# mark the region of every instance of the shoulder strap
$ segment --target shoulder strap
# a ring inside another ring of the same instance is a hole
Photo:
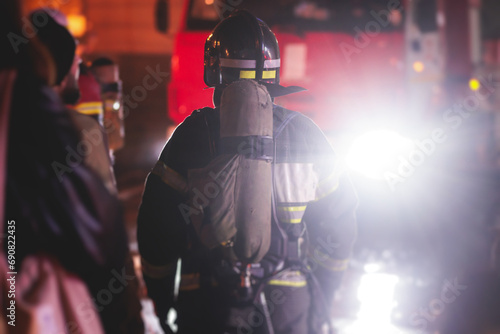
[[[213,127],[210,123],[209,118],[208,120],[207,114],[209,111],[213,111],[214,109],[209,107],[205,107],[199,110],[199,111],[203,113],[204,125],[206,126],[208,139],[209,150],[211,159],[213,159],[217,154],[217,149],[216,140],[211,132],[214,131]]]
[[[276,140],[276,139],[281,133],[285,127],[294,117],[298,115],[298,113],[294,112],[290,112],[285,118],[278,128],[275,130],[273,135],[275,142]]]
[[[276,185],[276,173],[275,171],[277,150],[277,139],[283,130],[286,126],[298,113],[294,112],[289,112],[291,113],[287,114],[283,121],[274,132],[273,136],[274,144],[274,153],[272,165],[272,211],[273,219],[280,234],[282,239],[282,246],[279,263],[276,267],[281,267],[284,265],[285,261],[288,256],[288,236],[285,230],[280,226],[277,213]]]

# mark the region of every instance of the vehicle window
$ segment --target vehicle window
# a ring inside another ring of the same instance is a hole
[[[482,0],[481,21],[481,31],[483,39],[500,39],[500,20],[498,19],[500,14],[500,2],[497,0]]]
[[[235,9],[246,9],[272,27],[278,25],[292,28],[302,31],[336,31],[356,34],[356,26],[363,31],[369,22],[376,23],[382,31],[400,30],[403,26],[403,11],[401,1],[395,0],[327,0],[306,1],[294,0],[191,0],[187,25],[188,30],[211,30],[222,18],[226,17]],[[388,10],[388,6],[391,6],[397,10]]]
[[[437,16],[437,4],[436,0],[417,0],[415,7],[415,22],[421,32],[424,33],[434,32],[438,31]]]

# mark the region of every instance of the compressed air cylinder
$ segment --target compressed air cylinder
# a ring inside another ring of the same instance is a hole
[[[227,155],[237,154],[239,158],[234,185],[234,213],[236,228],[233,249],[238,259],[245,262],[257,262],[261,260],[269,249],[271,237],[272,169],[272,148],[273,122],[272,101],[266,88],[252,80],[240,80],[229,85],[222,94],[220,108],[220,133],[221,143],[234,143],[225,146],[236,148],[236,152],[221,152]]]

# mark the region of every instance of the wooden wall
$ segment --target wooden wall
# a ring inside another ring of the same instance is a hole
[[[174,34],[180,18],[183,4],[183,0],[170,1],[170,30],[168,34],[159,33],[155,28],[155,4],[156,0],[85,0],[86,4],[85,10],[92,30],[95,35],[95,39],[92,43],[92,52],[99,53],[117,53],[166,54],[172,52]]]
[[[170,54],[172,50],[174,37],[181,19],[185,0],[168,0],[169,6],[170,31],[166,34],[162,34],[155,29],[155,8],[156,0],[24,0],[23,4],[26,12],[36,8],[46,6],[58,9],[67,14],[82,14],[86,16],[89,33],[83,42],[88,43],[88,52],[92,54]]]

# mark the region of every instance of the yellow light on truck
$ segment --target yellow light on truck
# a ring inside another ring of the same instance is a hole
[[[423,72],[423,71],[425,67],[423,63],[419,61],[417,61],[413,63],[413,68],[415,72],[419,73]]]
[[[67,17],[68,27],[67,27],[74,37],[78,38],[83,36],[85,33],[87,29],[87,21],[85,16],[81,15],[68,15]]]
[[[471,78],[469,82],[469,88],[473,91],[477,91],[481,88],[481,84],[479,80],[475,78]]]

